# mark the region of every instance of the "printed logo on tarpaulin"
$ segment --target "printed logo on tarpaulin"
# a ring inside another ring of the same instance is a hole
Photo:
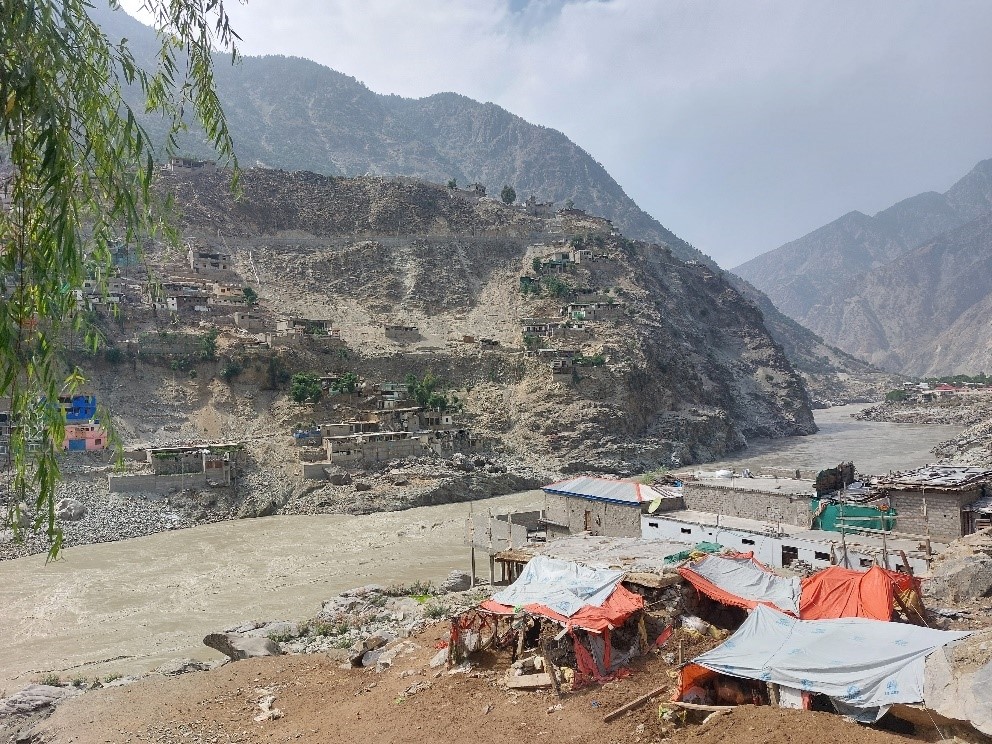
[[[767,682],[771,681],[772,677],[771,673],[767,671],[763,671],[760,676],[760,680],[763,681]]]
[[[894,641],[894,645],[904,647],[904,646],[908,646],[909,644],[908,640],[904,639],[898,639]]]
[[[856,685],[852,685],[847,688],[844,699],[848,700],[849,702],[854,703],[861,699],[861,689]]]
[[[894,679],[892,679],[887,682],[885,690],[885,695],[888,697],[895,696],[899,694],[898,682]]]

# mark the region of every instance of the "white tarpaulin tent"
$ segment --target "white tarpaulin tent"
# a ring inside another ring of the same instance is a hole
[[[737,631],[720,646],[693,659],[692,663],[722,674],[763,681],[829,696],[840,711],[862,720],[877,720],[893,703],[911,704],[924,702],[924,671],[926,659],[934,650],[967,636],[968,632],[935,630],[911,625],[856,618],[802,621],[759,604]]]
[[[589,568],[575,563],[537,555],[527,563],[517,580],[504,589],[492,595],[492,600],[501,604],[514,607],[536,604],[543,605],[566,617],[571,617],[585,605],[601,606],[610,596],[624,575],[622,571]]]
[[[796,616],[800,614],[801,581],[797,578],[785,578],[765,570],[749,556],[726,556],[706,555],[680,568],[679,573],[705,593],[720,601],[726,601],[735,597],[744,600],[743,604],[749,608],[761,603],[771,604]],[[709,592],[707,584],[723,592]],[[701,577],[705,583],[693,580],[696,576]]]

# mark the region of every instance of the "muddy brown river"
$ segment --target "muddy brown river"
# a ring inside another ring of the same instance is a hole
[[[468,551],[461,543],[468,504],[456,504],[364,516],[333,515],[278,517],[220,523],[113,543],[66,548],[63,559],[47,565],[42,555],[0,562],[0,690],[14,691],[49,672],[87,677],[143,672],[173,658],[216,659],[220,656],[200,643],[205,634],[254,619],[300,619],[315,614],[323,601],[340,590],[368,583],[388,584],[442,578],[453,568],[468,568]],[[816,412],[821,433],[808,437],[755,443],[744,456],[726,462],[737,467],[755,466],[819,468],[852,458],[863,472],[881,472],[929,463],[931,446],[958,433],[959,428],[856,422],[849,415],[859,408],[849,406]],[[537,508],[543,502],[539,490],[478,502],[476,508],[499,510]]]

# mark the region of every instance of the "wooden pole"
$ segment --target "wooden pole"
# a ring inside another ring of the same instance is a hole
[[[562,693],[556,670],[552,662],[548,646],[548,642],[546,639],[541,642],[540,649],[544,663],[546,672],[550,678],[553,690],[558,698],[562,698]]]
[[[625,713],[642,705],[652,698],[662,693],[666,688],[666,686],[661,686],[627,703],[604,716],[604,723],[608,723]]]

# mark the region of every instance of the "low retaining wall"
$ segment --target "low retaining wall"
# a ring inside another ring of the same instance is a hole
[[[189,473],[181,475],[156,475],[152,474],[146,475],[109,476],[109,493],[144,493],[162,495],[166,495],[190,488],[205,487],[209,484],[205,473]]]

